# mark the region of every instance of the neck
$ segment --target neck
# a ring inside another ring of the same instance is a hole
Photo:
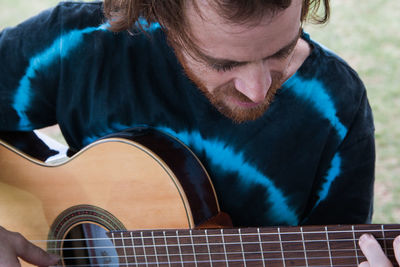
[[[287,68],[287,69],[284,81],[288,80],[290,77],[294,75],[303,64],[304,62],[308,57],[311,53],[312,49],[308,42],[301,38],[300,37],[294,49],[294,51],[293,56]]]

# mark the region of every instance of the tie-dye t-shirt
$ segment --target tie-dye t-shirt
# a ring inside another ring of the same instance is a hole
[[[357,74],[340,58],[303,34],[303,38],[312,45],[312,52],[297,72],[283,84],[267,112],[257,120],[236,124],[219,113],[187,77],[166,40],[165,34],[158,24],[145,25],[146,34],[124,32],[116,34],[109,31],[102,10],[101,3],[61,3],[16,27],[4,29],[0,36],[0,131],[28,131],[58,123],[67,142],[72,150],[78,150],[102,136],[136,126],[150,126],[174,135],[192,149],[205,166],[215,187],[222,210],[230,214],[235,225],[244,226],[356,223],[365,223],[371,220],[375,156],[373,120],[365,89]]]

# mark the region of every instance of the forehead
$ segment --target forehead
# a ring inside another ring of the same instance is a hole
[[[227,21],[219,15],[217,10],[209,3],[209,0],[192,0],[196,1],[197,9],[191,1],[189,1],[186,10],[186,17],[195,43],[203,52],[210,56],[220,58],[224,58],[237,61],[251,61],[260,59],[272,55],[281,49],[291,41],[299,34],[302,0],[293,0],[291,6],[284,10],[280,10],[274,13],[266,12],[263,18],[253,21],[249,21],[244,23],[232,22]]]

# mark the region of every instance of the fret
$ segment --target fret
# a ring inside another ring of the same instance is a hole
[[[265,266],[272,267],[280,267],[283,265],[282,262],[282,252],[281,243],[278,236],[276,228],[268,228],[270,229],[261,228],[260,230],[261,244]]]
[[[118,258],[121,256],[119,255],[124,255],[124,251],[122,243],[123,239],[121,238],[117,238],[116,235],[118,235],[118,232],[117,232],[111,231],[113,232],[108,232],[107,235],[111,240],[112,244],[115,246],[117,253]],[[126,257],[124,257],[121,261],[123,264],[127,264],[126,259]],[[118,259],[115,261],[117,262],[120,260]],[[125,262],[122,261],[126,260],[125,261]]]
[[[285,259],[283,247],[281,234],[280,233],[280,229],[278,226],[277,232],[278,230],[278,235],[280,244],[281,252],[283,264],[284,267],[286,267],[286,261]]]
[[[119,235],[121,241],[119,245],[117,245],[118,250],[119,248],[119,254],[118,252],[119,257],[116,260],[116,262],[124,263],[128,266],[133,264],[136,263],[136,258],[135,254],[133,250],[134,246],[134,244],[129,232],[121,231]]]
[[[304,238],[303,227],[300,227],[301,234],[301,238],[303,247],[304,255],[306,267],[310,266],[308,264],[307,254],[305,244]]]
[[[383,247],[382,240],[383,240],[381,226],[379,225],[355,225],[355,230],[356,228],[355,235],[356,239],[358,243],[358,241],[361,235],[362,235],[365,233],[370,233],[375,237],[382,247]],[[358,254],[359,258],[359,261],[362,262],[367,260],[360,249]]]
[[[192,246],[191,246],[192,248],[194,260],[195,267],[199,266],[198,265],[197,262],[195,249],[194,245],[193,234],[192,230],[189,230],[190,237],[190,241]]]
[[[179,237],[179,233],[177,229],[176,234],[177,242],[179,254],[181,265],[184,266],[184,261],[182,255],[182,251],[180,242]]]
[[[117,253],[118,255],[122,254],[121,250],[118,248],[121,246],[119,241],[118,243],[117,240],[115,238],[115,232],[109,232],[108,234],[108,238],[109,237],[116,248]]]
[[[246,263],[244,264],[248,267],[253,266],[260,266],[265,265],[263,258],[262,248],[260,240],[260,234],[253,228],[245,228],[240,230],[240,237],[242,249],[242,253],[244,253],[243,258],[244,258]],[[268,263],[267,266],[269,266]]]
[[[304,249],[304,244],[301,232],[296,229],[298,228],[282,228],[282,226],[279,230],[280,237],[282,244],[283,252],[286,266],[305,266],[306,264]]]
[[[381,226],[381,231],[382,229],[383,236],[386,240],[385,241],[377,240],[382,244],[383,241],[383,247],[386,246],[388,259],[395,263],[394,266],[399,266],[396,262],[394,254],[393,245],[394,238],[400,235],[399,225],[384,225],[386,226]]]
[[[207,229],[208,245],[211,253],[210,253],[212,264],[212,265],[217,266],[227,266],[228,264],[226,256],[226,249],[224,252],[224,242],[223,238],[219,229],[209,229],[208,231]]]
[[[226,264],[228,264],[228,260],[226,248],[224,235],[224,231],[221,227],[220,233],[221,231],[221,235],[223,247],[224,255]]]
[[[171,266],[171,263],[169,253],[168,245],[166,236],[166,232],[164,230],[163,232],[163,236],[165,247],[166,256],[167,260],[166,262],[167,262],[169,267]]]
[[[127,237],[125,241],[130,240],[130,249],[128,246],[129,251],[131,251],[131,252],[127,254],[131,254],[134,256],[128,259],[130,263],[141,264],[145,263],[145,259],[143,250],[144,246],[142,242],[142,238],[140,236],[140,232],[136,231],[137,232],[126,232],[123,236]]]
[[[131,231],[129,234],[131,241],[131,246],[133,254],[132,253],[134,262],[134,264],[137,265],[137,258],[136,247],[134,241],[133,233]]]
[[[303,228],[303,234],[305,245],[307,257],[308,265],[311,266],[330,266],[330,256],[328,252],[328,245],[326,241],[326,236],[324,227],[319,226],[308,226]]]
[[[356,257],[356,261],[357,267],[360,263],[358,253],[357,244],[357,240],[355,236],[354,224],[353,226],[352,224],[352,235],[354,246],[355,253]]]
[[[145,262],[145,266],[149,266],[148,263],[147,255],[145,254],[147,254],[146,251],[146,246],[143,234],[143,232],[140,232],[140,236],[143,250],[143,255]]]
[[[168,250],[169,260],[171,266],[175,266],[180,265],[182,261],[181,258],[180,248],[178,242],[177,234],[175,230],[174,231],[170,230],[172,231],[166,231],[166,237]]]
[[[260,251],[262,259],[263,267],[265,267],[265,261],[264,254],[262,246],[261,234],[260,233],[260,228],[257,228],[258,239],[260,248]]]
[[[151,231],[151,236],[154,249],[154,252],[156,261],[156,265],[159,266],[159,260],[157,250],[157,244],[155,240],[154,233],[155,232]]]
[[[383,242],[384,246],[383,244],[383,249],[386,255],[388,255],[387,243],[386,240],[384,228],[384,225],[381,225],[382,234]]]
[[[197,262],[194,253],[194,248],[193,250],[194,245],[191,236],[191,230],[178,230],[177,234],[176,232],[179,247],[180,247],[182,266],[186,265],[187,266],[192,266],[197,265]]]
[[[246,267],[246,261],[245,252],[244,250],[242,237],[241,233],[241,229],[238,229],[239,236],[241,249],[242,251],[243,263],[245,267]]]
[[[228,265],[234,265],[243,262],[242,248],[240,242],[240,238],[238,234],[238,229],[224,229],[224,237],[225,247],[227,252],[226,257],[227,255],[227,259]],[[243,264],[240,265],[243,266]]]
[[[125,262],[122,262],[127,264],[129,263],[127,255],[125,241],[124,234],[122,231],[120,234],[121,242],[122,240],[121,245],[123,249],[123,254]]]
[[[327,227],[325,227],[326,239],[327,244],[328,248],[329,258],[330,262],[330,266],[333,266],[332,259],[331,250],[329,241],[329,237],[327,229]]]
[[[192,235],[194,246],[195,255],[197,264],[200,266],[207,266],[210,262],[209,254],[208,249],[207,242],[206,238],[204,234],[204,230],[193,230]]]
[[[209,241],[207,232],[207,228],[205,231],[206,242],[207,246],[208,257],[209,256],[210,265],[213,266],[211,255],[210,250]]]

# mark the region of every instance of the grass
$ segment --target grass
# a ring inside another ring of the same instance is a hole
[[[400,37],[397,33],[400,25],[400,1],[380,0],[365,0],[361,2],[356,0],[334,0],[332,4],[332,17],[330,23],[324,27],[316,26],[308,26],[307,29],[313,37],[339,54],[356,69],[366,85],[370,103],[374,113],[376,132],[376,145],[377,153],[374,222],[379,223],[400,223],[400,202],[395,201],[400,197],[400,70]]]
[[[306,25],[306,30],[311,34],[312,38],[322,43],[343,57],[352,67],[356,69],[366,85],[370,102],[374,113],[376,130],[376,142],[377,154],[375,198],[375,210],[373,222],[378,223],[400,223],[400,203],[396,200],[400,198],[400,35],[397,31],[400,27],[400,0],[333,0],[332,5],[332,16],[330,22],[325,26],[318,26]],[[37,0],[33,1],[19,0],[0,0],[0,28],[17,24],[21,20],[59,2],[56,0]]]

